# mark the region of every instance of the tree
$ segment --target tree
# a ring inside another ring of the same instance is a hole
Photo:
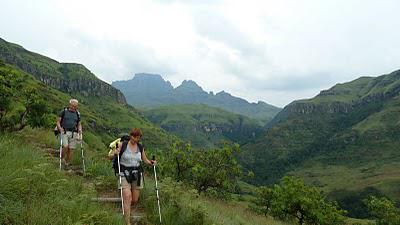
[[[51,111],[47,103],[38,96],[35,89],[26,89],[23,94],[25,98],[24,107],[25,105],[25,111],[23,115],[26,116],[26,123],[33,128],[42,127],[49,127],[52,123],[53,119],[48,115],[52,112]]]
[[[22,82],[24,81],[23,77],[19,74],[15,74],[12,70],[4,67],[0,67],[0,130],[6,130],[12,128],[16,121],[16,117],[13,115],[7,115],[16,108],[14,102],[20,91],[22,87]]]
[[[257,197],[255,201],[254,199],[255,206],[251,205],[251,208],[255,211],[266,216],[270,213],[270,209],[272,201],[273,191],[274,190],[268,187],[262,186],[257,189]]]
[[[217,148],[209,150],[199,151],[194,152],[193,161],[193,166],[191,170],[191,179],[190,181],[199,192],[205,192],[210,188],[214,188],[222,190],[233,190],[235,184],[239,175],[241,175],[241,171],[239,165],[233,155],[239,151],[239,146],[235,144],[230,145],[226,143],[221,148]]]
[[[235,144],[230,145],[226,143],[221,147],[207,150],[193,150],[189,144],[175,143],[172,148],[167,154],[166,161],[168,166],[164,168],[164,172],[172,174],[176,181],[184,181],[194,186],[194,187],[199,193],[204,192],[211,188],[214,188],[220,191],[232,191],[235,186],[237,178],[241,173],[240,168],[234,156],[235,153],[239,151],[239,146]]]
[[[374,196],[372,196],[364,200],[364,201],[372,215],[376,218],[377,225],[400,225],[400,211],[399,209],[395,207],[394,203],[388,199],[384,197],[378,198]]]
[[[51,123],[49,115],[50,114],[50,110],[47,104],[38,94],[37,87],[28,82],[27,83],[28,76],[10,68],[0,66],[0,130],[4,131],[8,130],[9,131],[22,130],[27,124],[34,128],[37,127],[48,127]]]
[[[190,171],[193,166],[193,151],[190,144],[185,144],[181,142],[178,142],[173,144],[171,151],[168,151],[167,161],[167,165],[170,167],[164,168],[172,174],[176,181],[180,182],[186,179],[189,179],[190,173]]]
[[[302,180],[297,178],[285,176],[282,180],[280,185],[275,185],[272,189],[262,188],[259,194],[258,207],[264,214],[268,213],[275,217],[285,220],[296,221],[301,225],[306,224],[332,225],[339,224],[344,224],[343,210],[337,209],[337,205],[327,202],[325,199],[316,188],[306,186]]]

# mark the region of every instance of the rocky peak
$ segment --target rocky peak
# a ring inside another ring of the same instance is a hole
[[[182,84],[175,89],[178,90],[184,90],[192,92],[205,92],[197,83],[192,80],[185,80],[181,83]]]
[[[120,89],[135,89],[136,91],[145,90],[147,91],[150,88],[156,92],[157,93],[169,92],[173,91],[173,87],[169,81],[165,81],[162,77],[161,75],[157,74],[141,73],[137,73],[139,74],[135,74],[133,78],[129,80],[125,81],[113,81],[112,85]]]

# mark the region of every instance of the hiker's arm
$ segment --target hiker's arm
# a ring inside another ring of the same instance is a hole
[[[115,155],[119,154],[120,150],[121,150],[122,144],[119,144],[117,148],[113,149],[110,150],[108,154],[108,157],[110,160],[114,158],[114,154]]]
[[[62,133],[64,132],[63,128],[61,126],[61,117],[58,117],[57,120],[56,125],[58,130]]]
[[[156,164],[156,160],[149,160],[146,155],[144,149],[143,150],[142,159],[146,164],[151,165],[155,165]]]
[[[77,126],[79,134],[80,133],[82,133],[82,126],[80,121],[79,121]]]

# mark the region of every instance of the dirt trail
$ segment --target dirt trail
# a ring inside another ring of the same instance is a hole
[[[99,203],[113,205],[117,213],[121,213],[122,214],[120,193],[118,189],[114,191],[107,191],[97,192],[97,196],[92,198],[92,201],[101,202]],[[146,215],[144,209],[140,207],[140,203],[139,206],[131,209],[131,221],[132,225],[145,225],[148,224],[144,222]],[[41,149],[46,153],[46,157],[50,158],[54,161],[54,158],[59,159],[59,148],[57,149],[42,145],[43,146],[36,146]],[[69,175],[78,176],[84,177],[84,174],[82,169],[82,165],[70,165],[67,170],[62,170]],[[84,178],[84,186],[95,189],[95,184],[90,178]]]

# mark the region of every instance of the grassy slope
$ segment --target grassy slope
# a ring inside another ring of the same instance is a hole
[[[33,69],[31,72],[39,72],[46,75],[57,78],[62,78],[66,80],[72,80],[80,78],[83,78],[91,80],[97,80],[94,74],[91,73],[82,65],[74,63],[60,63],[52,59],[42,55],[32,52],[26,50],[22,47],[16,44],[8,42],[0,38],[0,48],[1,52],[0,57],[6,62],[10,60],[14,61],[16,65],[24,67],[26,65],[31,65]],[[9,60],[5,59],[8,58]]]
[[[234,142],[243,143],[253,139],[254,135],[260,131],[260,127],[255,120],[217,108],[212,107],[202,104],[189,104],[185,105],[177,105],[165,106],[150,110],[144,111],[147,118],[164,129],[173,133],[187,141],[191,141],[194,146],[201,147],[210,147],[220,143],[223,140]]]
[[[114,100],[106,96],[102,98],[79,96],[81,95],[75,95],[80,101],[79,110],[81,114],[82,121],[85,134],[97,149],[104,149],[108,143],[114,139],[120,132],[129,132],[132,127],[139,127],[143,129],[145,135],[143,141],[149,148],[155,148],[164,149],[172,143],[176,138],[168,134],[160,128],[158,128],[138,113],[134,108],[124,105],[118,103]],[[58,114],[64,107],[68,106],[68,102],[71,96],[47,86],[36,80],[33,76],[11,66],[8,65],[4,66],[0,66],[0,73],[6,76],[20,77],[24,80],[22,86],[32,88],[39,97],[47,102],[53,114],[50,115],[54,122]],[[22,108],[22,99],[15,99],[14,104],[14,108]],[[7,115],[12,116],[13,112]]]
[[[360,190],[366,187],[376,187],[385,194],[400,201],[400,177],[398,172],[400,167],[399,137],[400,123],[398,119],[400,115],[400,97],[397,92],[400,82],[398,71],[391,74],[373,78],[363,77],[349,83],[337,85],[314,99],[298,101],[294,104],[303,103],[318,106],[326,106],[335,102],[352,103],[375,96],[387,96],[394,93],[395,95],[376,102],[372,101],[364,104],[349,113],[326,113],[298,114],[292,115],[274,126],[260,139],[251,145],[245,146],[244,151],[247,155],[242,157],[244,162],[254,163],[253,169],[266,180],[274,181],[285,173],[301,176],[309,183],[318,186],[326,192],[339,189]]]
[[[80,108],[84,126],[84,144],[87,172],[84,179],[58,172],[58,159],[44,157],[48,151],[52,151],[58,147],[58,142],[54,137],[50,129],[42,130],[33,130],[28,127],[20,132],[1,137],[1,164],[7,166],[0,171],[6,175],[1,177],[1,184],[0,193],[2,223],[9,224],[72,224],[76,223],[121,224],[121,218],[114,207],[106,207],[91,203],[90,198],[115,188],[115,179],[109,161],[104,158],[107,151],[106,144],[115,137],[116,133],[123,131],[133,126],[138,126],[144,129],[144,141],[149,151],[157,149],[165,150],[166,146],[175,139],[150,123],[137,113],[135,109],[118,104],[114,101],[106,98],[101,99],[77,96],[81,103]],[[47,101],[53,113],[51,116],[53,121],[60,109],[64,107],[70,96],[40,83],[34,77],[19,70],[9,65],[2,65],[0,71],[6,76],[19,76],[23,78],[23,86],[29,86],[43,99]],[[185,200],[179,198],[176,200],[184,202],[183,206],[186,217],[196,219],[195,212],[190,210],[190,204],[203,205],[191,196],[187,196]],[[220,217],[216,218],[207,218],[205,224],[231,224]],[[158,218],[155,210],[148,211],[150,224]],[[75,167],[80,167],[79,152],[75,152],[73,163]],[[13,105],[17,108],[23,108],[22,99],[16,98]],[[149,185],[150,189],[145,195],[154,197],[154,191]],[[177,218],[173,211],[170,215],[171,221]],[[21,159],[16,163],[12,163],[15,158]],[[240,216],[236,216],[239,220],[244,221]],[[64,194],[60,194],[60,190],[65,190]],[[223,204],[220,210],[225,212]],[[232,215],[242,211],[236,210]],[[16,112],[9,112],[10,116]],[[169,224],[176,224],[174,221]],[[19,188],[14,188],[15,184]],[[163,206],[168,208],[168,204]]]
[[[95,154],[90,145],[84,144],[88,172],[85,177],[81,177],[58,171],[58,159],[50,154],[59,145],[50,130],[26,128],[19,132],[0,136],[0,163],[5,167],[1,167],[0,188],[0,223],[7,224],[123,224],[118,205],[99,205],[90,201],[91,198],[106,193],[118,194],[115,188],[115,178],[110,167],[110,162],[102,160],[101,156]],[[247,211],[244,203],[220,201],[200,196],[183,185],[177,185],[167,180],[160,183],[160,193],[164,224],[169,225],[186,224],[225,225],[284,224],[284,223]],[[141,206],[145,208],[146,215],[145,224],[157,224],[158,218],[154,185],[151,174],[147,174],[146,185],[142,193]],[[80,166],[79,154],[74,154],[74,166]]]
[[[0,136],[0,165],[0,174],[0,218],[0,224],[100,224],[123,224],[120,216],[114,212],[113,208],[98,205],[90,202],[90,197],[96,194],[93,186],[89,185],[82,177],[69,176],[68,174],[58,172],[56,160],[45,157],[43,150],[33,145],[39,139],[43,138],[43,133],[26,129],[19,133],[11,135],[9,134]]]

